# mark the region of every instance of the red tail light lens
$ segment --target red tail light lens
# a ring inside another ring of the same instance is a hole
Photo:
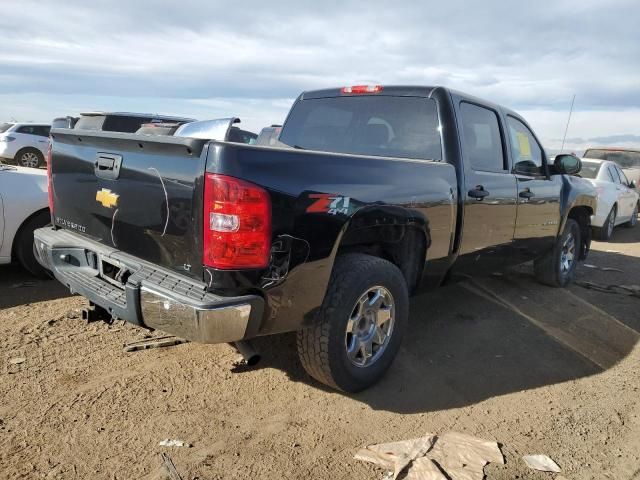
[[[263,189],[253,184],[231,177],[215,174],[206,174],[204,188],[203,263],[207,266],[220,269],[239,269],[264,268],[269,264],[271,240],[271,205],[269,194]]]
[[[355,86],[351,86],[343,87],[341,91],[344,94],[363,94],[378,93],[382,91],[383,87],[379,85],[359,85]]]
[[[49,139],[49,145],[47,151],[47,155],[46,159],[47,165],[48,189],[48,202],[49,208],[51,215],[53,215],[54,209],[54,203],[53,201],[54,197],[53,193],[52,170],[52,149],[51,142]]]

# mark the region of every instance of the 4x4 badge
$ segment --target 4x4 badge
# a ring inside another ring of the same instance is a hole
[[[101,190],[97,191],[96,196],[96,201],[97,201],[107,208],[112,208],[117,206],[119,195],[112,192],[108,189],[102,188]]]

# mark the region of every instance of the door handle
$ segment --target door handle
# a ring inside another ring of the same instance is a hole
[[[522,198],[526,199],[530,199],[536,195],[528,189],[527,189],[525,190],[524,190],[519,193],[519,197]]]
[[[484,189],[483,185],[479,185],[475,187],[475,189],[468,190],[468,196],[472,198],[474,198],[478,200],[482,200],[482,199],[490,194],[490,192]]]

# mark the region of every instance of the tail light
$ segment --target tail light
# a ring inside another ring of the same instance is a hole
[[[363,94],[378,93],[382,91],[383,87],[379,85],[359,85],[355,86],[350,86],[344,87],[340,90],[344,94]]]
[[[268,192],[253,184],[232,177],[207,173],[205,179],[204,191],[203,262],[206,266],[221,269],[238,269],[265,268],[269,263],[271,240],[271,204]]]
[[[52,146],[50,140],[48,146],[46,159],[47,165],[48,189],[48,201],[49,209],[52,216],[54,212],[54,203],[53,201],[54,197],[53,193],[52,170]]]

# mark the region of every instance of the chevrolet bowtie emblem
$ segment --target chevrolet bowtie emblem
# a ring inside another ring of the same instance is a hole
[[[102,188],[101,190],[97,191],[96,196],[96,201],[100,202],[104,207],[108,208],[112,208],[117,206],[119,195],[112,192],[108,189]]]

